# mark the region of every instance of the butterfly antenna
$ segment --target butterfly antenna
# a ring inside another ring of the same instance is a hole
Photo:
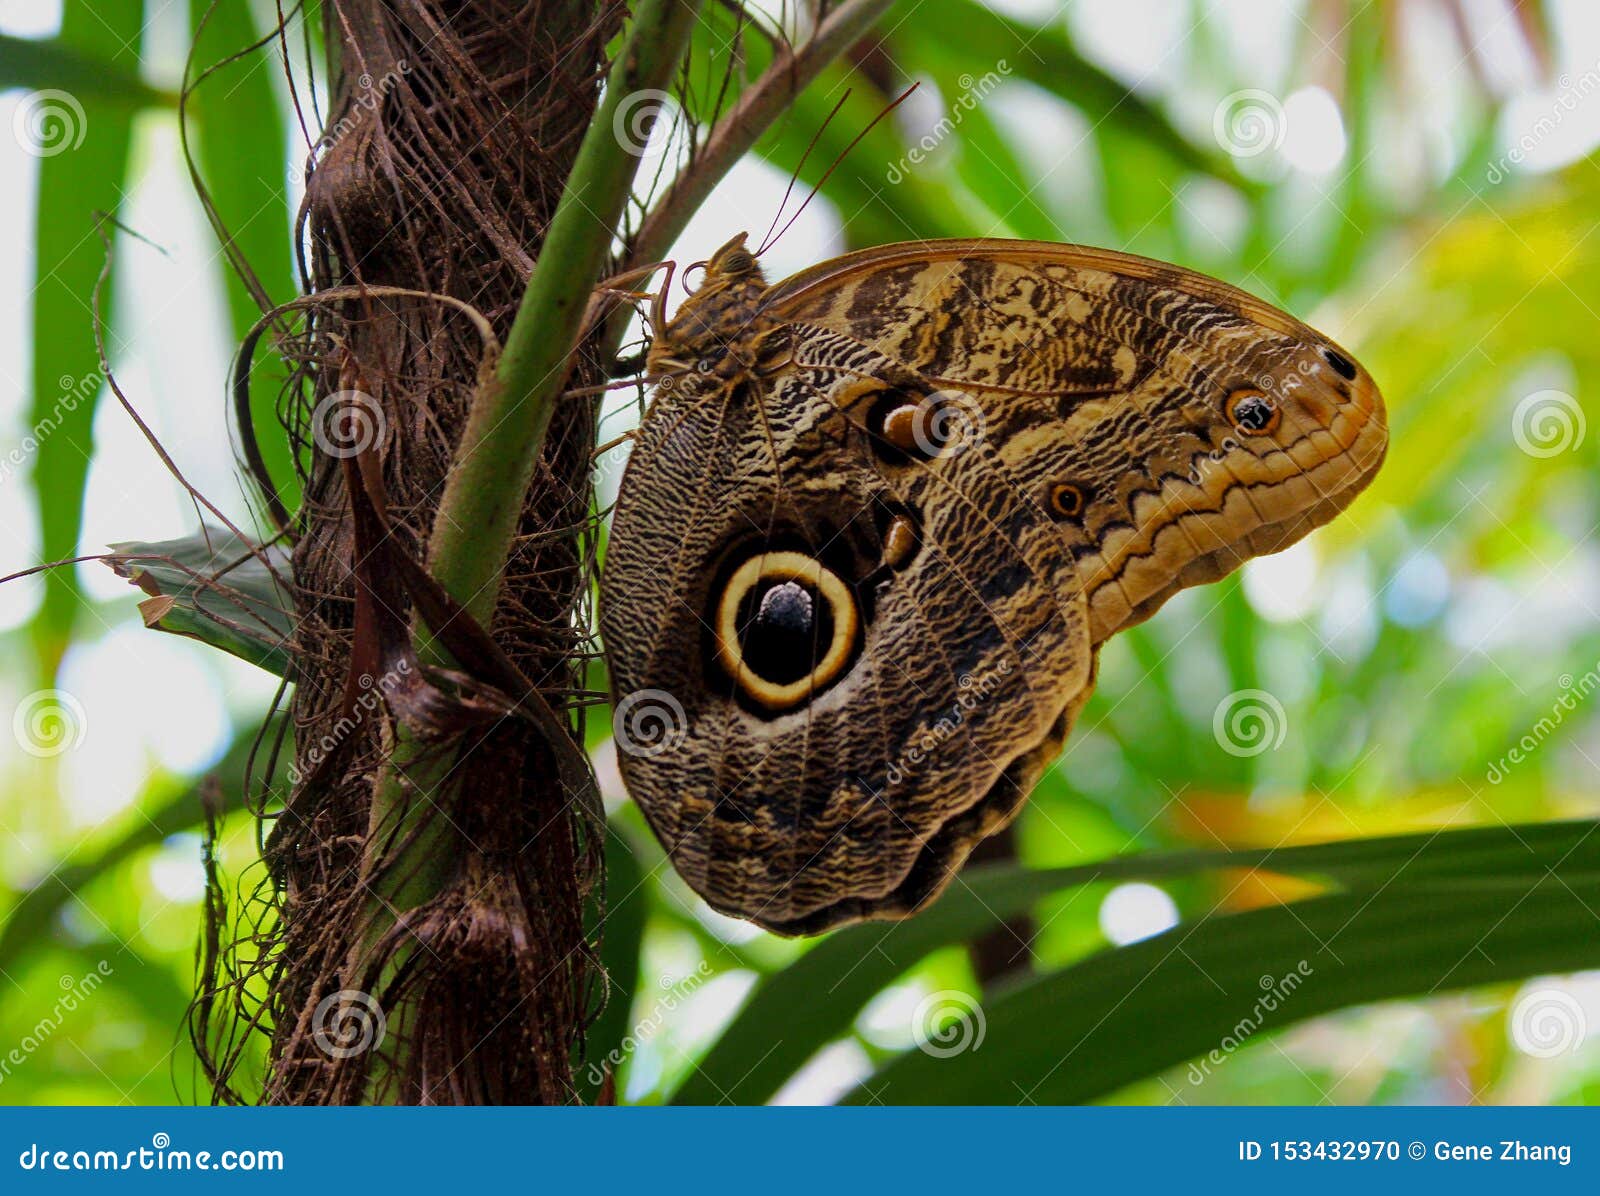
[[[824,120],[813,134],[800,160],[792,172],[784,193],[771,224],[765,234],[762,243],[763,248],[757,251],[757,257],[770,245],[768,241],[782,216],[799,175],[814,148],[829,125],[849,98],[852,89],[847,89]]]
[[[921,83],[914,83],[880,111],[840,153],[822,176],[795,213],[773,237],[770,233],[756,252],[757,258],[767,252],[788,230],[854,148],[870,133],[872,129],[910,97]],[[848,97],[848,91],[835,108],[835,113]]]

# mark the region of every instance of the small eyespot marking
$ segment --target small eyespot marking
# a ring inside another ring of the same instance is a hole
[[[904,567],[915,553],[918,543],[915,526],[910,518],[904,515],[896,515],[891,520],[883,536],[883,562],[892,569],[898,570]]]
[[[1231,426],[1242,435],[1255,437],[1269,435],[1276,431],[1281,421],[1281,409],[1260,390],[1252,388],[1242,388],[1231,393],[1227,398],[1223,412]]]
[[[1356,368],[1353,362],[1336,350],[1325,346],[1322,351],[1322,355],[1332,369],[1347,381],[1354,381],[1356,377]]]
[[[1086,505],[1086,495],[1084,490],[1079,484],[1068,482],[1057,482],[1050,487],[1048,498],[1050,511],[1055,517],[1070,519],[1081,515]]]

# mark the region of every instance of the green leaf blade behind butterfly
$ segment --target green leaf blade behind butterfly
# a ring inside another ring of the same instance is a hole
[[[672,1100],[677,1104],[751,1103],[768,1100],[816,1050],[848,1032],[855,1016],[871,997],[934,949],[967,941],[1056,891],[1094,881],[1172,876],[1223,867],[1263,867],[1280,873],[1330,877],[1361,893],[1376,889],[1403,892],[1445,884],[1510,903],[1504,894],[1552,876],[1572,885],[1600,885],[1600,823],[1583,820],[1512,827],[1486,827],[1281,848],[1177,852],[1118,857],[1074,868],[1037,870],[1007,866],[967,870],[939,901],[915,918],[899,923],[858,925],[831,935],[758,988]]]
[[[1098,956],[1015,989],[984,1007],[980,1047],[946,1058],[914,1051],[899,1056],[847,1098],[852,1103],[1082,1103],[1109,1096],[1125,1085],[1216,1050],[1231,1053],[1227,1046],[1336,1009],[1394,998],[1417,997],[1550,972],[1571,971],[1600,965],[1600,936],[1595,936],[1593,908],[1600,899],[1600,884],[1555,878],[1509,891],[1448,885],[1344,894],[1203,921]]]
[[[107,253],[97,230],[103,216],[116,214],[127,183],[135,92],[112,98],[104,86],[78,96],[57,84],[67,98],[38,95],[62,118],[54,126],[43,126],[33,148],[40,158],[34,236],[34,277],[30,280],[34,346],[29,424],[37,444],[29,477],[36,503],[42,561],[65,559],[77,553],[89,464],[94,449],[92,427],[103,380],[95,344],[91,302]],[[144,6],[136,0],[66,0],[56,51],[58,60],[101,62],[110,78],[137,79]],[[81,597],[75,570],[63,567],[45,573],[43,605],[33,623],[36,661],[43,679],[54,675],[80,611]]]
[[[194,86],[187,102],[196,172],[232,250],[243,258],[261,291],[259,298],[222,255],[216,259],[223,274],[235,341],[242,340],[262,314],[261,300],[280,302],[293,292],[286,138],[272,72],[281,67],[271,46],[244,53],[261,38],[246,0],[190,0],[190,22],[197,39],[191,72],[195,80],[215,64],[222,64]],[[290,440],[278,423],[275,374],[262,369],[251,390],[251,408],[262,459],[287,509],[298,506],[297,479]]]

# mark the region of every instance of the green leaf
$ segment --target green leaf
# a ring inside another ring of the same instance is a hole
[[[217,259],[225,274],[227,298],[236,342],[243,339],[265,310],[296,291],[291,250],[285,125],[272,72],[281,68],[272,46],[243,53],[260,39],[247,0],[190,0],[191,26],[197,40],[192,55],[186,125],[198,157],[190,165],[226,255]],[[290,441],[278,422],[276,381],[268,375],[252,385],[251,404],[261,456],[288,510],[298,506],[297,480]]]
[[[117,212],[128,174],[133,95],[107,99],[108,88],[99,86],[80,95],[38,93],[35,99],[39,135],[30,145],[40,161],[35,222],[35,263],[31,286],[33,330],[32,397],[29,420],[37,445],[30,480],[37,503],[42,559],[57,561],[77,554],[84,491],[93,450],[92,425],[103,380],[94,340],[90,301],[105,260],[105,248],[95,231],[102,215]],[[137,77],[144,7],[140,0],[66,0],[60,36],[53,43],[62,54],[105,64],[104,79]],[[43,605],[32,627],[40,676],[53,676],[82,606],[76,571],[62,567],[45,572]],[[44,123],[46,112],[58,119]]]
[[[0,88],[64,89],[80,100],[89,98],[126,108],[149,106],[173,106],[177,101],[173,94],[150,87],[128,64],[85,52],[82,48],[57,38],[33,39],[0,34]]]
[[[1104,1097],[1131,1082],[1196,1058],[1196,1084],[1239,1044],[1294,1022],[1356,1004],[1435,993],[1600,965],[1593,909],[1600,900],[1600,882],[1557,878],[1506,890],[1446,884],[1337,895],[1189,924],[1022,985],[984,1007],[963,1031],[977,1047],[945,1058],[914,1050],[898,1056],[847,1098],[850,1103],[984,1104],[1081,1103]]]
[[[1119,857],[1073,868],[1034,870],[1009,866],[970,869],[930,909],[902,923],[858,925],[832,934],[782,972],[760,985],[672,1100],[677,1104],[758,1103],[769,1098],[818,1048],[848,1032],[858,1012],[874,994],[933,950],[968,941],[997,923],[1019,915],[1052,892],[1097,881],[1170,876],[1224,867],[1263,867],[1277,872],[1328,877],[1358,888],[1384,886],[1393,893],[1447,880],[1464,891],[1500,892],[1544,878],[1554,870],[1571,883],[1600,885],[1600,823],[1585,820],[1512,827],[1477,828],[1273,849],[1192,851]]]
[[[1196,147],[1156,106],[1080,54],[1060,25],[1033,26],[1010,18],[972,0],[945,0],[937,5],[907,1],[883,23],[886,30],[896,30],[896,15],[904,23],[898,27],[899,37],[937,45],[940,52],[960,56],[970,73],[980,78],[994,70],[1034,83],[1072,104],[1096,124],[1103,124],[1109,131],[1160,149],[1171,162],[1220,178],[1247,191],[1255,186],[1242,179],[1227,156]]]
[[[111,546],[114,554],[105,563],[151,596],[139,605],[146,626],[204,641],[279,676],[287,677],[293,661],[288,646],[293,630],[293,598],[288,586],[292,566],[288,550],[278,545],[254,546],[225,531],[209,528],[183,539],[156,543],[121,542]]]

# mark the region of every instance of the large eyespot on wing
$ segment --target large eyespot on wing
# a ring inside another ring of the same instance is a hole
[[[1029,771],[1016,761],[1035,758],[1087,681],[1087,633],[1081,598],[1063,603],[1041,579],[1044,541],[1019,540],[1016,524],[1026,515],[1008,487],[995,506],[959,500],[963,487],[920,490],[882,472],[854,441],[834,393],[855,376],[838,368],[796,368],[769,379],[759,404],[647,415],[618,500],[602,586],[601,619],[617,701],[635,692],[664,691],[681,706],[683,732],[671,750],[634,750],[618,736],[619,763],[628,786],[683,877],[716,908],[786,933],[808,933],[866,916],[901,916],[936,893],[975,842],[1016,811]],[[952,455],[952,467],[982,474],[981,456]]]
[[[793,708],[823,692],[841,677],[859,644],[862,622],[859,604],[848,586],[820,560],[800,552],[762,550],[740,561],[715,601],[716,661],[738,686],[741,694],[765,710],[776,714]]]

